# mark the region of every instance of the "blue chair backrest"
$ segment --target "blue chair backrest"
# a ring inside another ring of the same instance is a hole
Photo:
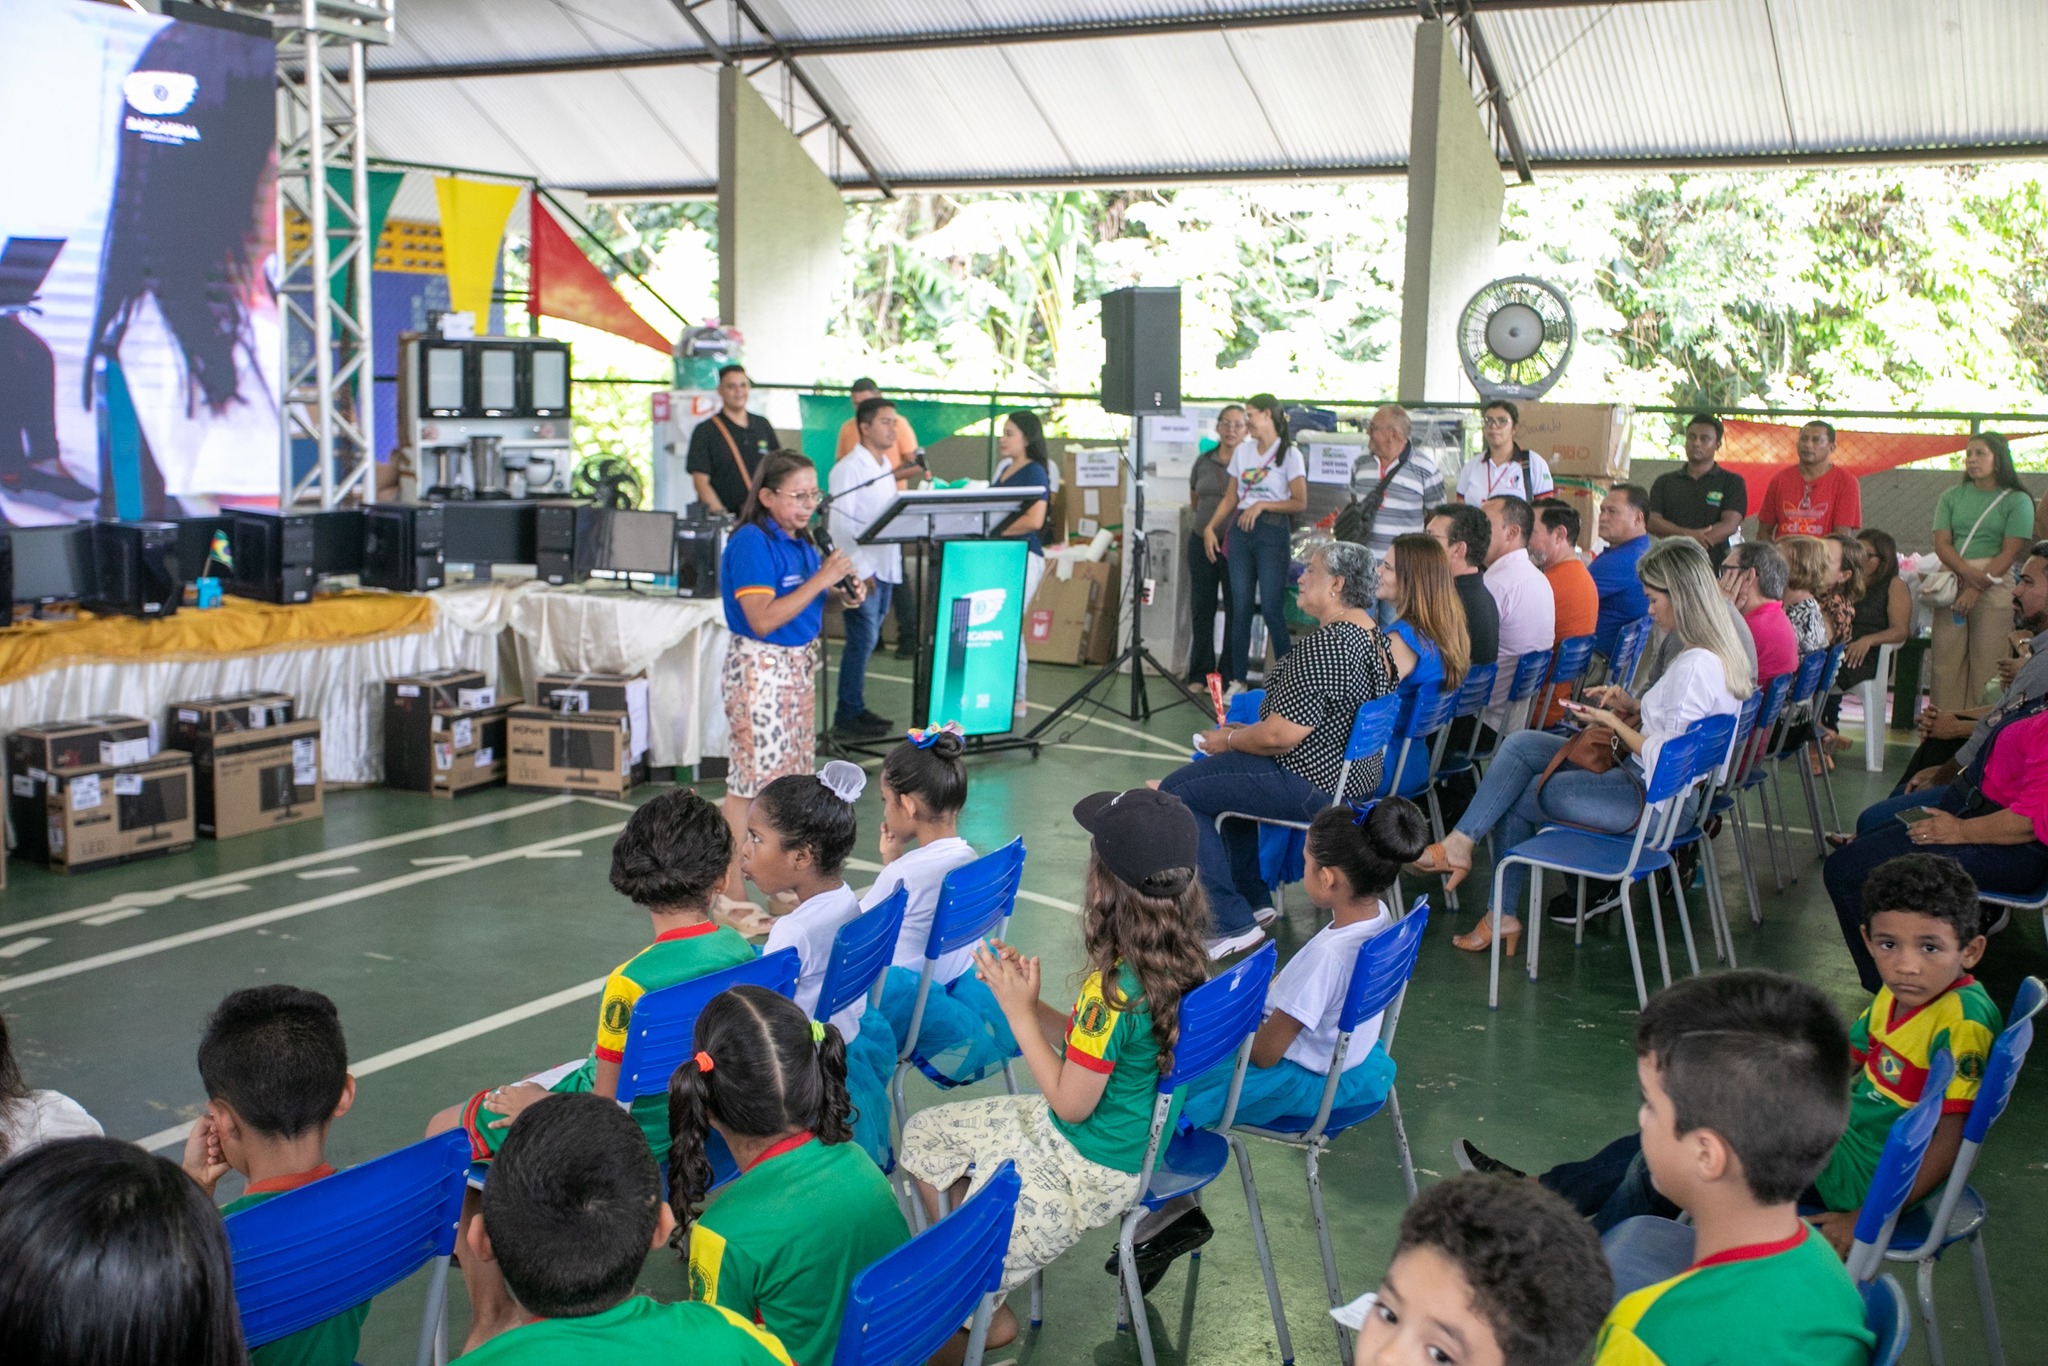
[[[1180,999],[1179,1032],[1171,1071],[1161,1076],[1156,1090],[1163,1096],[1194,1079],[1236,1052],[1263,1018],[1267,993],[1277,962],[1277,947],[1269,940],[1261,949],[1226,972],[1195,988]]]
[[[958,949],[981,940],[1004,922],[1013,910],[1025,857],[1025,849],[1021,836],[1001,848],[945,874],[925,951],[926,959],[935,961]]]
[[[1764,690],[1764,699],[1757,717],[1758,728],[1766,730],[1774,726],[1782,714],[1790,694],[1790,690],[1794,680],[1792,675],[1779,675],[1771,680]]]
[[[1376,795],[1417,796],[1430,785],[1433,776],[1429,739],[1453,720],[1459,694],[1442,692],[1436,683],[1422,685],[1410,698],[1399,719],[1397,740],[1383,763],[1382,779]]]
[[[836,934],[814,1018],[824,1021],[870,993],[876,980],[891,963],[907,905],[908,887],[900,886],[882,902],[842,926]]]
[[[1646,808],[1671,797],[1684,789],[1695,777],[1695,762],[1699,741],[1696,732],[1688,731],[1665,742],[1659,749],[1655,765],[1645,785]]]
[[[1815,651],[1801,657],[1796,671],[1790,700],[1795,704],[1811,700],[1817,691],[1827,663],[1827,651]]]
[[[1354,763],[1387,750],[1392,737],[1400,702],[1399,693],[1390,693],[1363,703],[1358,707],[1344,753],[1345,763]]]
[[[1646,616],[1624,625],[1617,635],[1615,650],[1609,673],[1609,681],[1626,686],[1631,678],[1654,629],[1652,619]]]
[[[1892,1275],[1886,1275],[1858,1286],[1865,1304],[1866,1326],[1877,1337],[1870,1360],[1872,1366],[1897,1366],[1909,1339],[1911,1319],[1906,1294]]]
[[[1005,1160],[985,1184],[949,1215],[859,1272],[851,1282],[832,1366],[914,1366],[929,1359],[974,1314],[981,1297],[999,1289],[1021,1183],[1013,1163]]]
[[[758,985],[793,998],[801,969],[800,956],[795,948],[782,949],[749,962],[647,993],[634,1004],[622,1059],[616,1099],[625,1105],[645,1096],[665,1093],[674,1069],[694,1055],[694,1024],[704,1007],[720,993],[738,985]]]
[[[1517,701],[1527,698],[1541,686],[1548,676],[1554,651],[1547,649],[1541,649],[1522,654],[1517,659],[1507,701]]]
[[[2034,1032],[2034,1017],[2041,1009],[2048,992],[2039,978],[2027,977],[2020,984],[2009,1021],[1995,1042],[1986,1065],[1984,1077],[1965,1124],[1964,1137],[1965,1142],[1980,1144],[2009,1103],[2016,1080],[2030,1048]]]
[[[369,1300],[408,1277],[432,1259],[452,1254],[470,1166],[469,1138],[459,1128],[429,1138],[226,1217],[224,1225],[233,1258],[234,1289],[247,1345],[253,1349],[309,1327]]]
[[[1240,693],[1228,699],[1225,719],[1227,723],[1252,724],[1260,720],[1259,713],[1265,693],[1263,688]]]
[[[1556,648],[1554,664],[1550,672],[1549,681],[1554,684],[1569,683],[1583,676],[1589,664],[1593,653],[1594,637],[1590,634],[1562,640]]]
[[[1693,773],[1693,777],[1712,779],[1727,758],[1737,727],[1738,716],[1723,714],[1702,719],[1689,728],[1697,743]]]
[[[1384,1013],[1398,997],[1411,976],[1428,919],[1428,897],[1419,895],[1409,915],[1367,941],[1360,948],[1339,1013],[1339,1030],[1345,1032],[1353,1031],[1362,1023]]]
[[[1498,672],[1498,662],[1487,662],[1470,668],[1455,695],[1454,717],[1476,716],[1489,702]]]
[[[1836,644],[1827,649],[1824,664],[1817,691],[1823,696],[1832,690],[1841,665],[1847,644]]]
[[[1920,1100],[1892,1124],[1853,1231],[1856,1243],[1882,1246],[1888,1239],[1891,1228],[1912,1190],[1940,1116],[1944,1097],[1955,1073],[1954,1056],[1944,1049],[1931,1058]]]

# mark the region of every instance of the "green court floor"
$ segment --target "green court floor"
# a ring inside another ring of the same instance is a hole
[[[477,1090],[580,1055],[589,1047],[602,976],[647,940],[645,916],[610,891],[605,868],[622,804],[495,790],[450,802],[374,789],[331,793],[326,820],[72,879],[17,863],[0,898],[0,998],[30,1083],[71,1093],[115,1134],[175,1152],[181,1130],[204,1102],[192,1057],[203,1017],[225,991],[284,980],[325,991],[339,1003],[360,1082],[357,1105],[332,1131],[330,1160],[346,1166],[416,1139],[434,1111]],[[1527,1168],[1585,1154],[1636,1123],[1631,1038],[1636,1006],[1624,940],[1610,915],[1574,950],[1568,931],[1546,934],[1541,982],[1507,974],[1498,1012],[1486,1008],[1486,958],[1453,949],[1449,936],[1473,924],[1478,897],[1467,895],[1464,914],[1431,924],[1395,1046],[1406,1125],[1423,1182],[1451,1173],[1450,1143],[1461,1134]],[[963,834],[983,851],[1021,834],[1030,853],[1011,937],[1045,959],[1048,996],[1070,989],[1081,960],[1074,907],[1086,844],[1066,811],[1085,792],[1134,786],[1177,765],[1202,718],[1185,705],[1133,724],[1112,708],[1062,728],[1071,738],[1034,760],[1019,752],[975,760]],[[2048,1305],[2032,1296],[2048,1277],[2048,1084],[2038,1061],[1985,1150],[1977,1182],[1994,1214],[1988,1237],[2010,1360],[2048,1361]],[[1165,1361],[1239,1362],[1278,1360],[1239,1185],[1228,1176],[1207,1195],[1217,1235],[1199,1264],[1172,1271],[1149,1303]],[[1804,830],[1795,835],[1798,880],[1780,895],[1767,890],[1761,928],[1742,915],[1731,834],[1721,837],[1739,960],[1811,979],[1852,1012],[1863,1005]],[[1384,1267],[1404,1198],[1390,1126],[1379,1119],[1341,1138],[1322,1170],[1346,1296],[1372,1288]],[[1253,1158],[1298,1360],[1329,1363],[1336,1352],[1299,1154],[1255,1141]],[[1135,1343],[1115,1333],[1114,1283],[1101,1269],[1114,1235],[1102,1229],[1047,1273],[1049,1322],[991,1360],[1135,1362]],[[360,1360],[372,1366],[411,1361],[423,1291],[418,1277],[381,1298],[369,1318]],[[1954,1257],[1936,1275],[1951,1362],[1985,1359],[1967,1259]],[[2022,975],[2048,972],[2039,923],[2020,922],[1995,938],[1980,975],[2004,1005]],[[1890,787],[1909,747],[1895,735],[1885,776],[1843,762],[1835,780],[1845,818]],[[869,706],[901,719],[909,706],[898,664],[878,658]],[[1284,955],[1317,929],[1315,913],[1296,889],[1278,934]],[[1083,670],[1036,667],[1033,699],[1052,705],[1085,677]],[[872,876],[878,792],[863,797],[856,887]],[[649,1258],[643,1284],[661,1296],[681,1296],[685,1281],[670,1254]],[[458,1346],[467,1316],[457,1277],[450,1326]],[[914,1081],[912,1107],[936,1103],[938,1093]],[[1917,1329],[1908,1361],[1926,1360]]]

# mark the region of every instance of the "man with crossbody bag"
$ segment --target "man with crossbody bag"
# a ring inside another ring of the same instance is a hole
[[[1374,413],[1368,428],[1369,458],[1358,461],[1350,480],[1354,499],[1339,514],[1334,529],[1338,538],[1364,545],[1379,562],[1398,535],[1426,534],[1429,509],[1444,501],[1444,480],[1433,460],[1415,453],[1411,441],[1411,419],[1405,408],[1390,404]],[[1376,615],[1382,626],[1390,624],[1394,607],[1390,601],[1376,603]]]
[[[692,430],[686,464],[699,502],[711,513],[739,515],[752,488],[754,477],[766,455],[779,447],[777,435],[766,419],[747,410],[752,385],[742,366],[735,364],[720,368],[717,385],[722,407]]]

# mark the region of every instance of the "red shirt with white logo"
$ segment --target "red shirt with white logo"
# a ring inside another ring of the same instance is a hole
[[[1862,525],[1858,479],[1839,467],[1831,466],[1818,480],[1807,482],[1796,463],[1774,476],[1758,509],[1759,526],[1773,528],[1773,536],[1805,535],[1824,536],[1836,529],[1857,529]]]

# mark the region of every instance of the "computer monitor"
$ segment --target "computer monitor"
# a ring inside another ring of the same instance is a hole
[[[18,602],[42,604],[80,600],[94,589],[95,575],[90,523],[74,523],[65,525],[14,528],[11,533],[14,564],[13,599]]]
[[[608,732],[580,726],[554,726],[549,731],[550,765],[555,768],[586,772],[608,772],[616,769],[616,736]]]
[[[187,814],[187,778],[181,771],[158,777],[144,777],[138,793],[117,795],[118,826],[123,831],[152,828],[184,819]]]
[[[444,523],[444,557],[447,562],[475,565],[515,564],[524,565],[536,563],[536,505],[531,502],[492,500],[452,500],[441,505]]]
[[[587,508],[577,510],[576,553],[578,568],[594,574],[631,575],[670,575],[674,569],[675,543],[675,516],[672,512]]]

